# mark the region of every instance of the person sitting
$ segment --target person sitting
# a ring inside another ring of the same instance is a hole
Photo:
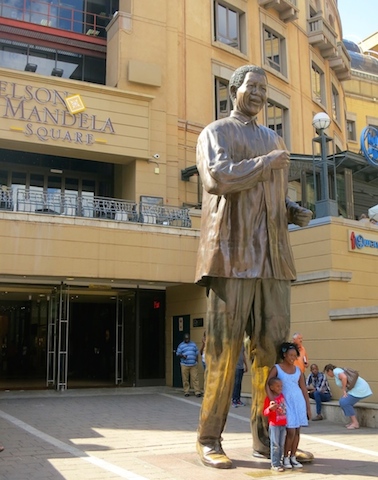
[[[316,403],[316,417],[313,418],[313,422],[314,421],[324,420],[321,412],[322,406],[322,402],[327,402],[331,400],[332,396],[328,381],[325,375],[321,372],[316,364],[312,364],[310,367],[311,372],[306,381],[307,390],[308,390],[310,398],[314,399]]]

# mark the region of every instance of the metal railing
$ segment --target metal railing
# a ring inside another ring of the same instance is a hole
[[[327,49],[332,48],[336,50],[337,44],[337,34],[333,28],[332,28],[321,14],[319,14],[307,20],[308,26],[308,32],[309,40],[310,44],[320,45],[319,49],[324,45]]]
[[[106,37],[106,26],[110,21],[111,17],[104,12],[97,14],[86,11],[78,10],[69,5],[60,4],[39,0],[24,0],[17,2],[11,2],[4,0],[0,0],[0,16],[13,19],[74,32],[93,36]]]
[[[144,203],[138,203],[126,200],[107,197],[93,196],[89,194],[78,195],[43,192],[37,192],[29,189],[20,188],[16,189],[0,189],[0,210],[4,210],[27,213],[69,216],[75,216],[124,222],[132,222],[190,228],[191,222],[188,208],[159,205],[160,206]]]

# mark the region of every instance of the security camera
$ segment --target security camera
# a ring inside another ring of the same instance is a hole
[[[160,154],[157,153],[153,155],[153,158],[158,159],[160,158]]]

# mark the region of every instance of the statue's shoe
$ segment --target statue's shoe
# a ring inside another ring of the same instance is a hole
[[[253,450],[252,455],[253,457],[258,458],[263,458],[270,459],[270,454],[269,450],[265,451],[261,451]]]
[[[223,450],[221,446],[220,442],[216,442],[213,446],[206,446],[197,441],[196,449],[200,457],[201,462],[205,465],[213,468],[224,469],[228,469],[232,468],[232,462],[227,456]]]
[[[300,463],[309,463],[313,461],[314,459],[314,455],[310,452],[298,449],[297,448],[296,455],[295,454],[296,458]]]

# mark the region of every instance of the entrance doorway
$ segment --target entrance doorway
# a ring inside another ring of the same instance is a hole
[[[128,289],[115,291],[111,289],[96,289],[92,287],[63,287],[64,296],[59,297],[61,287],[9,286],[0,285],[0,389],[12,389],[75,388],[92,387],[165,385],[165,291],[156,290]]]

